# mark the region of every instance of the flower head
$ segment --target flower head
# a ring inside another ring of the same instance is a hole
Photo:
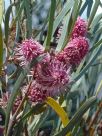
[[[46,92],[50,95],[54,95],[55,93],[58,94],[65,86],[65,85],[69,83],[69,69],[67,70],[65,65],[63,63],[56,59],[52,59],[49,63],[42,64],[38,64],[36,70],[36,82],[40,87],[46,89],[44,90],[49,90]]]
[[[44,48],[41,44],[34,40],[32,39],[27,40],[29,39],[26,39],[26,40],[22,42],[22,44],[17,46],[15,50],[15,59],[19,61],[21,66],[24,66],[25,65],[34,58],[35,58],[40,55],[44,52]]]
[[[35,82],[35,80],[31,85],[28,92],[28,97],[29,101],[39,103],[40,101],[40,103],[44,101],[46,99],[47,95],[47,90],[45,90],[37,85]]]
[[[22,100],[22,96],[20,96],[18,95],[15,100],[14,103],[12,111],[13,109],[13,113],[16,112],[16,111],[20,104]]]
[[[56,56],[58,60],[59,59],[61,61],[62,61],[66,64],[74,66],[78,65],[87,53],[89,49],[89,44],[86,38],[84,37],[80,37],[76,38],[70,41],[67,45],[63,51]]]
[[[82,36],[84,37],[86,35],[87,31],[87,22],[80,17],[78,17],[77,22],[76,20],[75,25],[72,32],[71,39],[73,39],[77,37]]]
[[[8,100],[11,94],[8,92],[2,94],[2,98],[0,98],[0,107],[4,108],[4,110],[7,106]]]

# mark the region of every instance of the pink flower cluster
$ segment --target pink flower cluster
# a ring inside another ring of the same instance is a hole
[[[20,95],[21,96],[17,96],[14,102],[13,109],[12,110],[14,114],[21,103],[22,99],[22,96]]]
[[[71,39],[73,39],[80,36],[85,37],[87,33],[87,22],[80,17],[78,17],[77,22],[76,20],[74,28],[72,32]]]
[[[2,94],[2,98],[0,98],[0,108],[1,106],[4,110],[5,109],[7,108],[7,104],[10,97],[11,97],[11,93],[9,92],[4,93]],[[14,102],[12,110],[13,113],[16,111],[22,100],[22,96],[20,95],[18,96],[17,96]]]
[[[38,64],[36,70],[36,82],[38,85],[39,86],[44,89],[47,90],[48,90],[48,94],[52,96],[52,95],[56,94],[60,94],[59,93],[65,85],[69,83],[70,77],[69,75],[70,69],[71,68],[67,69],[65,64],[64,66],[64,63],[56,59],[50,59],[52,60],[48,63],[42,64]]]
[[[64,89],[65,91],[66,86],[70,81],[70,69],[72,69],[74,65],[75,66],[79,65],[81,61],[85,56],[87,53],[89,48],[89,44],[87,39],[85,37],[87,30],[87,24],[84,20],[79,17],[76,22],[72,33],[72,36],[69,43],[67,45],[61,52],[55,55],[56,54],[45,53],[44,51],[44,47],[37,42],[32,39],[28,40],[26,40],[20,45],[15,49],[15,54],[16,58],[20,63],[21,66],[25,66],[28,62],[40,55],[45,54],[46,54],[46,57],[39,64],[38,63],[34,69],[34,80],[31,85],[28,92],[28,99],[33,102],[42,102],[49,96],[53,96],[58,94],[62,92],[62,94]]]
[[[43,102],[46,98],[48,95],[47,94],[47,90],[44,89],[37,85],[35,81],[33,82],[32,83],[29,89],[27,94],[28,96],[29,101],[34,102]]]
[[[86,38],[84,37],[78,37],[70,41],[62,52],[57,55],[57,59],[65,63],[69,66],[69,65],[74,66],[75,66],[79,65],[81,61],[87,53],[89,48],[89,44]]]
[[[64,49],[64,50],[57,54],[57,59],[63,62],[67,65],[69,66],[70,64],[72,68],[73,67],[74,67],[79,65],[81,61],[85,56],[87,53],[89,49],[89,43],[86,37],[85,37],[87,33],[87,25],[86,21],[85,21],[80,17],[79,16],[76,22],[75,21],[75,26],[74,26],[70,40],[70,41]]]
[[[44,47],[41,45],[36,41],[32,39],[28,39],[30,40],[26,39],[25,41],[23,41],[21,45],[17,45],[19,46],[15,49],[15,59],[19,61],[21,66],[23,66],[27,65],[30,61],[43,53],[44,53]]]

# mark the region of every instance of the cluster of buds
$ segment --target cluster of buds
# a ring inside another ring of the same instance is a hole
[[[52,96],[59,94],[65,85],[69,83],[70,79],[70,75],[69,77],[70,72],[70,68],[67,69],[66,65],[63,65],[65,64],[57,59],[51,59],[49,63],[41,64],[43,65],[39,64],[37,65],[36,69],[36,73],[35,78],[36,76],[36,82],[38,85],[39,86],[44,89],[48,90],[48,94]]]
[[[58,60],[62,61],[67,65],[69,66],[69,64],[72,68],[78,66],[87,53],[89,49],[89,43],[87,37],[86,39],[87,29],[87,22],[82,19],[79,16],[77,20],[75,23],[75,25],[72,32],[70,40],[66,47],[61,52],[56,55],[58,56],[56,56]]]
[[[21,45],[18,45],[15,50],[15,59],[19,61],[21,66],[25,66],[33,59],[40,55],[46,54],[46,56],[44,60],[42,60],[39,64],[38,63],[34,69],[34,80],[32,83],[31,88],[30,86],[27,96],[28,94],[28,97],[29,101],[36,102],[42,102],[49,96],[54,96],[60,94],[58,93],[63,93],[63,90],[66,90],[66,84],[67,86],[70,82],[70,69],[72,69],[74,65],[75,67],[78,66],[87,53],[89,48],[89,44],[88,41],[85,36],[86,36],[87,28],[87,24],[84,20],[79,17],[76,22],[69,42],[65,48],[60,52],[56,54],[46,53],[44,52],[44,48],[41,44],[36,41],[32,39],[27,40],[23,41]]]
[[[81,37],[79,36],[85,37],[87,33],[87,22],[80,17],[78,17],[77,22],[76,20],[74,28],[72,32],[71,39],[73,39],[77,37]]]
[[[26,39],[26,40],[21,43],[23,44],[19,44],[15,50],[14,59],[18,61],[21,67],[22,66],[26,66],[31,60],[44,53],[44,48],[41,44],[36,41],[32,39]]]
[[[13,113],[16,112],[17,109],[21,103],[22,99],[22,98],[23,97],[18,95],[15,100],[14,102],[13,109],[12,108]]]
[[[84,37],[80,37],[76,38],[70,41],[67,45],[62,52],[58,53],[56,57],[59,58],[57,59],[63,62],[68,65],[73,66],[71,67],[76,66],[78,66],[84,57],[87,53],[89,48],[89,44],[86,38]]]
[[[8,108],[7,107],[8,101],[11,95],[12,94],[7,92],[2,94],[2,98],[0,98],[0,107],[2,107],[4,109]],[[17,96],[14,102],[13,108],[12,111],[14,113],[16,111],[22,100],[22,96]],[[0,115],[0,119],[1,121],[1,117]]]
[[[47,90],[44,89],[38,86],[35,81],[33,82],[32,82],[31,86],[29,88],[28,93],[27,91],[28,98],[30,102],[36,102],[34,103],[40,102],[40,103],[44,101],[47,97]]]

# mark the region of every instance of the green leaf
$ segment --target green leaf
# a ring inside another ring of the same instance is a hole
[[[5,36],[6,46],[8,44],[8,40],[9,30],[9,24],[10,16],[12,9],[12,7],[16,5],[15,3],[14,3],[10,5],[7,10],[5,16],[5,25],[4,23],[5,27],[4,25],[5,32]]]
[[[83,14],[85,11],[87,7],[87,19],[90,15],[91,9],[93,4],[93,0],[88,0],[90,1],[87,0],[82,2],[84,3],[83,4],[80,11],[80,16],[83,15]]]
[[[94,96],[85,101],[83,105],[78,109],[73,118],[72,118],[68,124],[62,131],[57,134],[54,135],[56,136],[64,136],[70,131],[71,131],[75,124],[77,124],[80,120],[86,111],[95,103],[97,99],[96,100],[96,96]]]
[[[19,17],[20,17],[22,12],[24,8],[24,0],[21,2],[21,3],[19,8],[16,14],[16,16],[13,21],[12,26],[17,20],[18,22]]]
[[[0,25],[2,21],[3,11],[3,0],[0,0]]]
[[[52,36],[53,35],[56,29],[64,17],[67,13],[68,12],[69,12],[71,8],[72,8],[74,4],[74,0],[70,0],[72,1],[68,0],[65,4],[64,7],[54,21],[53,30]]]
[[[84,64],[85,60],[84,58],[78,67],[76,71],[76,75],[77,73],[78,75],[81,70]]]
[[[102,49],[102,45],[99,44],[102,42],[102,41],[99,41],[97,45],[97,46],[101,45],[100,46],[95,54],[90,60],[87,64],[78,75],[74,80],[75,82],[79,80],[81,77],[81,75],[82,77],[89,68],[98,56],[100,53]]]
[[[68,35],[68,27],[71,14],[71,12],[69,12],[66,16],[63,23],[63,28],[61,34],[61,36],[58,42],[58,44],[56,50],[58,52],[62,50],[60,49],[62,49],[64,45],[63,45],[65,41],[65,39]]]
[[[90,52],[93,52],[96,48],[100,46],[101,43],[102,45],[102,39],[96,43],[90,50]]]
[[[101,13],[94,18],[96,19],[93,19],[93,20],[90,27],[90,33],[94,33],[93,32],[95,28],[95,27],[102,18],[102,13]]]
[[[68,37],[65,42],[65,46],[66,45],[70,38],[73,28],[79,14],[80,9],[82,2],[82,0],[80,0],[80,3],[79,0],[75,0],[75,2],[73,8],[72,15],[72,19],[69,26],[70,29],[69,30]]]
[[[89,28],[94,18],[98,8],[100,3],[100,0],[96,0],[94,4],[93,8],[91,12],[91,14],[89,18],[88,24],[88,28]]]
[[[0,27],[0,74],[1,74],[3,62],[3,42],[2,31],[1,24]]]
[[[6,118],[5,127],[7,131],[7,129],[8,125],[10,116],[11,108],[12,110],[13,103],[18,93],[20,86],[25,78],[31,67],[34,66],[44,58],[44,56],[41,56],[37,58],[33,60],[32,60],[31,64],[26,67],[26,68],[21,71],[21,73],[16,81],[14,85],[14,88],[10,98],[9,99],[7,107]]]
[[[30,1],[28,0],[26,0],[24,1],[25,5],[25,10],[26,8],[25,12],[26,10],[27,20],[27,38],[30,38],[32,35],[32,17],[30,11]]]
[[[101,34],[102,30],[102,26],[100,26],[99,29],[98,28],[94,35],[97,36],[100,34]]]
[[[81,121],[76,124],[74,129],[72,133],[72,136],[74,136],[78,133],[77,132],[79,129]]]
[[[40,113],[44,111],[46,107],[44,107],[44,104],[38,104],[36,105],[29,110],[26,114],[24,114],[20,121],[23,121],[32,115],[40,114]]]
[[[28,120],[21,120],[17,123],[16,124],[16,125],[14,129],[15,129],[13,136],[14,135],[15,136],[19,136],[17,135],[22,136],[22,130],[24,127],[27,121]],[[26,104],[23,111],[23,115],[22,116],[30,109],[30,106],[27,102]]]
[[[29,126],[30,130],[28,131],[31,131],[31,136],[35,136],[33,135],[36,134],[37,130],[42,126],[46,119],[49,113],[49,110],[48,110],[43,113],[42,114],[40,117],[39,121],[38,121],[36,125],[35,123],[35,119],[33,124],[33,121],[32,124]]]
[[[102,88],[102,80],[101,80],[96,91],[96,96],[98,96]]]
[[[53,29],[54,18],[56,6],[56,0],[51,0],[50,14],[49,17],[49,23],[48,27],[47,38],[45,40],[44,45],[46,50],[49,50],[51,40]]]

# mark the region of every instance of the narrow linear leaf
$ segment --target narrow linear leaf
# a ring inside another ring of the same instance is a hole
[[[100,40],[91,48],[89,52],[93,52],[96,48],[100,46],[101,43],[102,45],[102,39]]]
[[[102,86],[102,80],[101,80],[99,85],[96,91],[96,97],[98,95],[101,90]]]
[[[68,32],[68,27],[71,14],[71,12],[69,12],[66,16],[64,21],[63,24],[63,28],[61,34],[61,36],[58,42],[58,44],[56,50],[58,52],[62,50],[60,49],[62,49],[64,45],[63,45],[65,41],[66,36],[67,38]]]
[[[15,3],[14,3],[10,5],[7,10],[5,16],[5,25],[4,23],[5,27],[4,25],[5,31],[5,36],[6,46],[8,44],[8,40],[9,30],[9,24],[10,16],[12,9],[12,7],[16,5]]]
[[[54,18],[56,6],[56,0],[51,0],[51,5],[50,10],[49,21],[48,30],[47,37],[44,43],[45,49],[48,50],[49,50],[49,48],[51,40],[53,29]]]
[[[65,126],[69,123],[69,119],[67,114],[64,110],[53,98],[49,97],[48,97],[46,101],[46,103],[50,106],[51,106],[61,119],[61,120],[63,124],[63,126]],[[70,133],[69,133],[65,136],[69,136],[72,134]]]
[[[42,114],[39,120],[35,126],[33,127],[32,125],[31,130],[31,136],[35,136],[34,135],[37,131],[42,125],[45,121],[47,117],[49,114],[49,110],[48,110],[43,113]]]
[[[87,7],[87,19],[90,15],[91,9],[93,4],[93,0],[88,0],[90,1],[85,1],[85,2],[81,8],[80,13],[80,17],[84,12]]]
[[[98,7],[100,4],[100,0],[95,0],[95,1],[91,14],[89,18],[88,24],[88,28],[89,28],[94,18],[97,11]]]
[[[75,82],[79,80],[85,73],[89,68],[98,56],[100,53],[102,49],[102,44],[98,49],[96,53],[95,54],[88,63],[82,70],[79,74],[74,80]]]
[[[68,124],[62,131],[57,134],[54,135],[56,136],[64,136],[70,131],[71,131],[75,124],[77,124],[80,120],[86,111],[95,103],[97,99],[96,100],[96,96],[94,96],[92,97],[85,101],[85,102],[78,110],[75,114],[73,118],[72,118]]]
[[[102,33],[102,27],[99,27],[99,28],[95,33],[94,35],[97,36]]]
[[[12,25],[14,25],[16,22],[16,20],[17,22],[24,8],[24,0],[23,0],[20,5],[18,12],[17,11],[16,16],[13,21]]]
[[[27,122],[27,120],[23,120],[19,121],[16,125],[14,135],[15,136],[22,136],[22,128],[26,127],[24,126],[28,124],[26,124]],[[27,101],[26,104],[23,110],[22,116],[32,107],[30,105]]]
[[[0,0],[0,25],[2,21],[3,11],[3,0]]]
[[[3,42],[2,31],[1,24],[0,27],[0,74],[1,74],[3,62]]]
[[[73,5],[72,18],[72,22],[70,22],[71,26],[68,27],[70,28],[69,31],[68,38],[66,39],[65,44],[66,45],[69,40],[71,36],[72,31],[75,23],[79,14],[80,8],[81,8],[82,0],[80,0],[80,3],[79,0],[75,0],[74,7]]]
[[[43,104],[38,104],[36,105],[29,110],[29,112],[28,112],[22,117],[20,121],[23,121],[32,115],[36,115],[41,113],[46,110],[46,106]]]
[[[30,1],[28,0],[26,0],[24,1],[25,5],[26,12],[27,18],[27,25],[26,23],[27,27],[27,38],[30,38],[32,35],[32,17],[30,11]]]
[[[52,36],[53,35],[56,29],[64,17],[67,13],[68,12],[69,12],[71,8],[72,8],[74,4],[74,0],[70,0],[72,1],[68,0],[64,6],[64,7],[54,21],[53,30]]]
[[[79,74],[84,64],[85,60],[84,58],[80,64],[77,69],[76,74]]]
[[[90,28],[90,32],[93,33],[93,32],[95,28],[95,27],[102,18],[102,13],[101,13],[95,17],[92,22]]]

